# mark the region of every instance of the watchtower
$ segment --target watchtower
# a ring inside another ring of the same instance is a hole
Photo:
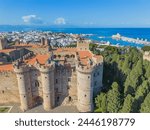
[[[6,49],[7,47],[7,39],[5,37],[1,36],[0,37],[0,50]]]

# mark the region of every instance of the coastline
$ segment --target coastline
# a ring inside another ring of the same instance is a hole
[[[119,33],[123,35],[123,36],[136,38],[139,37],[141,39],[148,39],[146,40],[150,41],[150,28],[77,28],[79,27],[75,28],[55,28],[47,26],[26,26],[18,25],[20,26],[14,25],[16,26],[11,26],[3,25],[3,29],[1,24],[0,26],[0,32],[6,32],[19,31],[17,32],[26,31],[24,32],[33,31],[50,31],[54,33],[58,33],[75,34],[83,34],[90,35],[85,38],[87,38],[95,41],[102,42],[109,42],[113,45],[127,46],[136,47],[142,47],[145,45],[126,41],[122,41],[122,40],[117,41],[111,38],[111,36],[117,33]],[[102,36],[104,37],[101,37]],[[99,38],[100,37],[102,38]]]

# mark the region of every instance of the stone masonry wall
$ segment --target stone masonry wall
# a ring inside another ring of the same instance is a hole
[[[17,81],[15,73],[11,72],[0,72],[0,104],[10,103],[11,102],[20,103],[20,99],[19,94]]]

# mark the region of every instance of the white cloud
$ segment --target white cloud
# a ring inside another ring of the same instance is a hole
[[[55,24],[60,25],[65,25],[66,24],[66,20],[62,17],[57,18],[54,22]]]
[[[22,18],[25,23],[32,24],[43,24],[43,21],[40,19],[42,18],[40,18],[35,15],[26,15],[28,16],[23,16]]]

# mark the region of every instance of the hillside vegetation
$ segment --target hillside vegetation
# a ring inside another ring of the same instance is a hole
[[[132,113],[141,112],[150,112],[150,62],[144,60],[143,62],[142,54],[138,49],[129,47],[120,48],[107,46],[101,46],[101,50],[100,51],[96,44],[91,44],[90,46],[90,50],[94,52],[92,53],[99,54],[100,54],[104,56],[104,70],[103,81],[104,89],[100,94],[95,97],[95,112],[105,112],[112,113],[112,112],[119,113],[117,112],[127,113],[134,112]],[[144,50],[146,49],[147,50],[145,47]]]

